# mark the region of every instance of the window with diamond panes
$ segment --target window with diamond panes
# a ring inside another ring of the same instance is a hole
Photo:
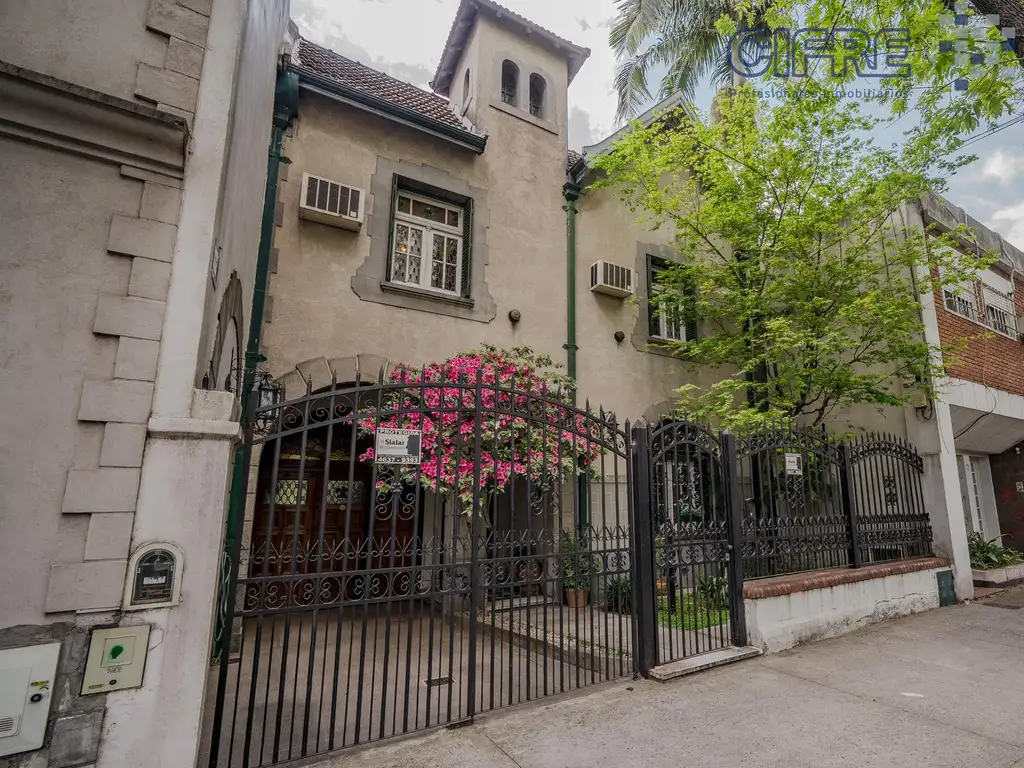
[[[299,480],[295,479],[282,478],[278,480],[276,492],[274,495],[274,501],[275,505],[294,505],[297,503],[305,504],[307,495],[307,487],[308,481],[303,480],[301,484],[301,502],[299,496]],[[265,495],[265,502],[270,504],[270,489],[268,488]]]
[[[347,505],[349,502],[349,482],[346,480],[328,480],[326,484],[326,503],[329,505]],[[352,489],[351,502],[353,509],[359,509],[363,507],[364,483],[360,481],[354,481],[351,485]]]
[[[454,295],[462,295],[463,219],[466,213],[462,207],[413,194],[399,191],[395,208],[392,257],[389,278],[391,282],[421,288],[425,290]]]

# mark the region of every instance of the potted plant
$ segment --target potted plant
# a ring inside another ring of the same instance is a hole
[[[1024,556],[1015,549],[1002,545],[1002,536],[987,540],[981,533],[974,533],[968,536],[969,553],[973,579],[976,586],[1008,586],[1024,580]]]
[[[599,570],[599,559],[590,552],[586,542],[577,536],[563,532],[560,551],[562,556],[563,580],[566,597],[566,604],[571,608],[585,607],[589,602],[593,575]]]

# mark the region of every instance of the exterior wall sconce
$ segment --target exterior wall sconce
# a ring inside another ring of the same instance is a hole
[[[614,338],[617,343],[621,343],[625,340],[625,335],[623,331],[619,330],[614,333]]]
[[[512,324],[516,324],[520,322],[521,318],[521,312],[515,309],[511,309],[508,314],[508,318]]]

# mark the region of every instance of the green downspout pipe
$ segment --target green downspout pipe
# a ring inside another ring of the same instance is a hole
[[[575,383],[577,379],[576,307],[576,215],[578,211],[576,203],[581,193],[581,187],[573,181],[567,181],[562,188],[565,204],[564,209],[567,214],[567,318],[566,341],[563,347],[567,352],[567,374]],[[579,475],[577,479],[577,496],[579,504],[578,525],[581,533],[589,526],[589,483],[586,475]],[[575,403],[576,394],[574,390],[572,399]]]
[[[252,396],[258,364],[263,360],[260,352],[264,313],[270,272],[270,257],[273,245],[280,170],[280,165],[291,163],[282,153],[285,132],[298,112],[298,76],[293,70],[283,70],[277,76],[271,139],[269,149],[265,194],[259,242],[247,347],[245,352],[243,379],[239,392],[243,438],[234,452],[224,549],[232,576],[236,573],[238,562],[252,444],[252,414],[256,404]],[[224,615],[219,611],[215,655],[223,653],[230,642],[230,622],[224,623]],[[234,604],[229,595],[222,595],[221,599],[228,599],[228,607]],[[229,584],[225,581],[220,588],[227,590]]]

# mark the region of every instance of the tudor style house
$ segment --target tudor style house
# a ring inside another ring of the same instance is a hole
[[[682,382],[680,364],[667,356],[647,353],[650,342],[694,332],[647,311],[648,273],[669,259],[671,235],[636,226],[611,192],[581,193],[578,176],[586,171],[581,155],[567,150],[567,88],[590,53],[485,0],[460,6],[433,82],[432,95],[300,38],[291,55],[300,86],[299,116],[285,149],[291,161],[278,246],[279,258],[269,291],[274,306],[263,337],[270,371],[292,393],[305,387],[353,380],[357,360],[365,376],[397,362],[417,364],[489,343],[502,347],[525,344],[563,361],[573,359],[581,396],[629,419],[671,404],[674,389]],[[567,217],[574,230],[575,250],[567,247]]]

